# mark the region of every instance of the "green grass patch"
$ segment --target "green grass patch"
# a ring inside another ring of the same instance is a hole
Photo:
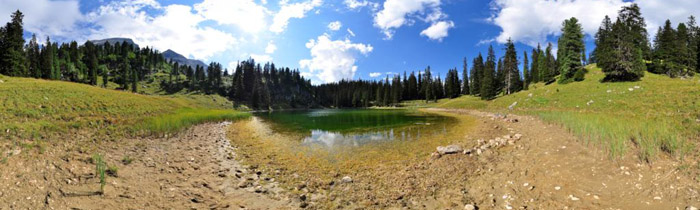
[[[426,104],[431,107],[471,109],[483,110],[491,112],[524,114],[537,116],[546,121],[562,125],[588,143],[601,146],[607,150],[612,157],[618,157],[630,151],[637,153],[640,159],[648,161],[655,158],[660,154],[667,154],[681,158],[694,150],[700,138],[700,78],[696,77],[681,79],[673,79],[665,76],[648,73],[638,82],[601,83],[604,76],[601,70],[594,65],[590,65],[584,81],[565,84],[554,83],[549,85],[540,83],[530,86],[529,90],[498,98],[491,101],[483,101],[475,97],[468,96]],[[509,110],[508,106],[516,102],[515,110]]]
[[[231,110],[192,109],[187,108],[177,110],[173,113],[154,117],[136,126],[137,129],[148,132],[157,134],[164,133],[171,133],[179,131],[184,128],[197,124],[209,122],[232,121],[250,117],[250,113]]]

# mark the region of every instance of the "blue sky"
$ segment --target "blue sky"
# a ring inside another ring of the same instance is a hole
[[[0,0],[0,21],[6,22],[14,8],[25,12],[25,27],[27,38],[35,32],[43,42],[45,35],[59,41],[77,40],[81,41],[114,37],[133,38],[138,44],[152,46],[162,51],[172,49],[188,57],[210,62],[214,61],[233,67],[237,61],[252,57],[259,61],[274,61],[276,65],[297,68],[315,83],[333,82],[342,79],[380,79],[389,74],[424,70],[426,66],[443,75],[450,68],[456,67],[461,70],[462,60],[465,56],[469,61],[480,52],[484,52],[493,44],[498,56],[502,55],[503,43],[509,38],[514,39],[521,58],[523,50],[529,52],[537,43],[556,42],[561,21],[572,16],[579,18],[587,35],[587,50],[593,50],[592,37],[604,15],[615,16],[620,7],[631,2],[620,0],[377,0],[144,0],[120,1],[97,0]],[[697,15],[700,1],[690,0],[636,0],[646,18],[650,35],[668,18],[674,22],[685,21],[689,15]]]

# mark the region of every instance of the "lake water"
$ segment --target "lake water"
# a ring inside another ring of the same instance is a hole
[[[448,125],[456,120],[448,117],[411,110],[386,110],[359,109],[355,110],[316,110],[296,111],[264,112],[254,114],[270,124],[274,131],[298,136],[302,145],[331,148],[331,149],[350,146],[355,147],[386,142],[409,141],[432,135],[441,135],[446,133]]]

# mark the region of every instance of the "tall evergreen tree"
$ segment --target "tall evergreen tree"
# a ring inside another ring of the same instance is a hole
[[[536,83],[540,81],[539,66],[539,57],[541,50],[539,43],[537,49],[533,49],[531,54],[532,58],[532,62],[530,70],[531,71],[530,76],[531,79],[530,80],[531,83]]]
[[[433,90],[432,77],[430,69],[430,66],[429,66],[425,69],[425,73],[424,73],[422,82],[423,92],[425,94],[425,98],[426,102],[427,102],[435,98],[434,93],[435,91]]]
[[[509,39],[506,45],[506,50],[503,62],[503,71],[505,75],[505,79],[504,84],[505,82],[504,92],[506,95],[514,93],[521,90],[522,86],[520,79],[519,67],[518,69],[519,63],[517,57],[517,52],[514,45],[513,41]]]
[[[557,57],[559,61],[559,71],[561,75],[558,82],[563,83],[573,82],[574,76],[578,71],[583,71],[583,67],[582,62],[586,59],[581,56],[585,55],[583,30],[577,18],[573,17],[563,22],[562,33],[559,39]]]
[[[488,52],[487,58],[484,67],[483,75],[482,76],[480,92],[481,98],[485,100],[489,100],[493,98],[496,94],[496,90],[494,86],[494,82],[496,63],[496,59],[494,51],[492,46],[490,46]]]
[[[461,94],[464,95],[469,95],[470,93],[470,88],[469,79],[467,62],[467,58],[465,57],[463,60],[462,82],[462,87]]]
[[[28,67],[29,75],[26,75],[36,78],[41,78],[42,74],[41,65],[41,60],[40,47],[35,34],[33,34],[31,39],[27,46],[26,52],[27,54]]]
[[[471,88],[470,88],[472,95],[480,95],[481,93],[480,88],[481,90],[481,84],[482,86],[481,79],[483,78],[483,74],[484,64],[482,56],[480,52],[479,55],[473,59],[473,61],[471,73]]]
[[[644,59],[651,59],[651,54],[650,45],[648,39],[648,34],[646,30],[646,25],[645,20],[642,15],[639,6],[635,3],[623,7],[619,13],[618,18],[627,29],[626,29],[629,34],[627,34],[627,39],[632,43],[632,47],[640,50]]]
[[[529,89],[529,85],[532,79],[531,77],[531,73],[529,69],[529,63],[527,51],[524,51],[523,54],[524,54],[523,59],[523,88],[524,90],[528,90]]]
[[[609,60],[614,61],[609,63],[610,66],[604,66],[603,70],[606,75],[605,81],[633,81],[638,80],[643,76],[645,69],[642,53],[643,51],[635,42],[636,35],[632,35],[632,32],[628,26],[618,18],[618,20],[613,24],[611,33],[610,42],[613,50],[611,51]]]
[[[0,74],[4,74],[10,76],[21,76],[28,75],[27,66],[26,67],[27,61],[24,51],[24,45],[25,41],[23,37],[23,19],[24,15],[18,10],[11,15],[11,21],[7,23],[5,27],[2,28],[2,38],[0,41]]]

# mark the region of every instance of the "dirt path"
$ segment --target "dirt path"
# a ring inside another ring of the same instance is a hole
[[[481,112],[464,110],[439,110],[476,116],[485,123],[495,123],[494,129],[510,134],[522,134],[523,138],[514,145],[494,149],[492,154],[470,157],[475,161],[481,162],[478,172],[469,179],[469,193],[474,199],[475,204],[481,209],[651,209],[685,209],[687,205],[700,206],[700,200],[698,180],[694,180],[677,171],[678,163],[671,160],[659,160],[650,165],[644,164],[633,158],[611,161],[608,156],[596,148],[577,141],[573,135],[559,127],[546,124],[532,117],[509,116],[505,118],[491,114]],[[511,122],[515,118],[519,122]]]
[[[189,129],[176,136],[161,138],[142,138],[100,143],[97,150],[102,152],[108,165],[118,167],[117,177],[108,176],[104,195],[91,195],[99,190],[99,179],[95,178],[95,166],[91,162],[91,154],[81,153],[75,142],[51,145],[44,154],[34,154],[30,151],[20,152],[9,160],[7,164],[0,165],[0,209],[284,209],[293,203],[282,195],[274,180],[266,180],[267,185],[258,187],[258,180],[265,178],[256,171],[241,165],[234,158],[234,149],[226,138],[225,131],[229,123],[199,125]],[[131,164],[121,161],[126,158],[132,159]]]

